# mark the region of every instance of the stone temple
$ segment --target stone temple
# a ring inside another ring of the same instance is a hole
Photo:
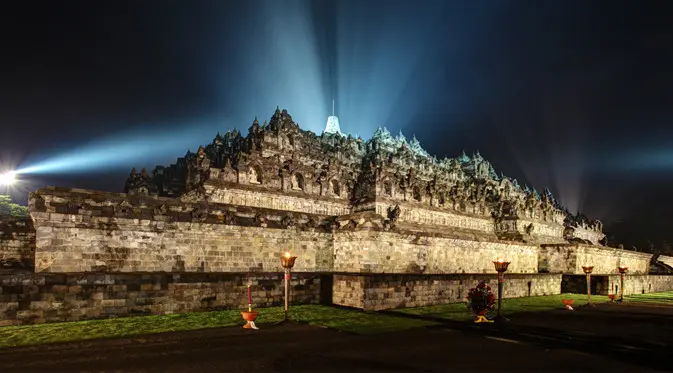
[[[277,109],[268,122],[253,121],[246,135],[236,130],[216,135],[211,143],[186,154],[171,165],[131,173],[121,194],[50,186],[29,194],[30,221],[7,220],[0,225],[0,255],[24,264],[1,273],[0,318],[7,324],[81,319],[136,314],[180,312],[245,306],[245,275],[253,273],[256,307],[278,304],[283,300],[279,256],[287,249],[297,256],[292,291],[293,301],[329,303],[374,310],[464,301],[468,289],[481,280],[496,281],[493,260],[510,260],[505,294],[506,298],[586,290],[581,265],[594,265],[592,292],[602,294],[618,292],[618,266],[629,266],[629,278],[624,287],[625,294],[673,289],[672,258],[606,247],[601,222],[565,210],[548,190],[539,192],[498,173],[479,153],[440,160],[428,154],[417,140],[392,135],[382,127],[367,141],[330,130],[320,135],[301,129],[287,111]],[[28,293],[20,303],[14,293]]]

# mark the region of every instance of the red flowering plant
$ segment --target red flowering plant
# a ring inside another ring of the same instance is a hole
[[[478,285],[474,288],[470,289],[467,297],[468,301],[467,305],[470,310],[476,315],[483,315],[488,312],[494,310],[495,298],[490,287],[484,281],[480,281]]]

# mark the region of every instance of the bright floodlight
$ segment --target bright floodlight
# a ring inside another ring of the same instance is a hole
[[[0,185],[9,185],[13,184],[16,180],[16,172],[14,171],[11,171],[0,174]]]

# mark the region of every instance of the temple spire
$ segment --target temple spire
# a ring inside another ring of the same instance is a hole
[[[335,103],[333,99],[332,114],[332,115],[328,117],[324,133],[337,134],[344,136],[340,129],[338,117],[335,114]]]

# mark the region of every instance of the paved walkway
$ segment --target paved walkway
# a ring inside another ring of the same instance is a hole
[[[528,316],[522,313],[511,318],[514,324],[526,327],[551,328],[567,334],[589,337],[608,338],[612,344],[627,343],[642,345],[648,348],[655,348],[659,346],[673,346],[673,306],[665,306],[649,305],[640,303],[611,304],[600,304],[594,307],[582,307],[573,312],[561,310],[544,313],[544,318],[537,315]]]
[[[673,371],[673,366],[669,363],[670,349],[673,344],[673,307],[648,305],[640,303],[626,304],[601,304],[594,307],[580,307],[571,312],[562,309],[536,313],[519,313],[510,317],[510,322],[504,325],[490,324],[485,325],[451,322],[444,322],[447,327],[451,327],[473,335],[479,335],[487,337],[497,337],[554,349],[561,348],[608,358],[627,364],[634,364],[646,368]],[[429,316],[423,318],[440,321]]]
[[[611,345],[614,336],[602,337],[602,330],[582,327],[594,317],[616,320],[622,325],[630,320],[624,308],[604,310],[598,307],[591,310],[579,310],[571,315],[561,312],[513,316],[511,325],[502,330],[495,327],[477,328],[469,324],[456,329],[448,325],[430,329],[420,329],[374,336],[358,336],[326,329],[293,324],[278,326],[265,326],[259,331],[244,330],[239,328],[224,328],[108,340],[103,340],[0,350],[0,372],[294,372],[540,372],[581,371],[641,372],[666,370],[667,365],[643,364],[640,356],[649,356],[653,362],[660,355],[656,343],[665,344],[667,329],[653,337],[655,344],[644,348],[645,340],[633,339],[629,343],[649,350],[636,350],[635,356],[624,353],[612,356],[610,352],[584,347],[594,345]],[[585,332],[585,336],[567,340],[560,331],[573,331],[573,327]],[[632,312],[650,314],[658,311],[633,308]],[[673,316],[672,310],[662,311],[664,319]],[[584,337],[594,338],[587,343]]]

